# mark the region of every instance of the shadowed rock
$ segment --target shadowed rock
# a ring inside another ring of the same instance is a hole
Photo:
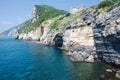
[[[62,47],[63,43],[63,33],[59,33],[57,34],[56,34],[53,40],[55,42],[55,46],[60,47]]]

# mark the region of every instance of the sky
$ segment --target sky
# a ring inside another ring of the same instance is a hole
[[[68,11],[70,11],[70,8],[82,5],[82,6],[86,6],[88,7],[96,4],[101,0],[0,0],[0,33],[6,30],[16,26],[31,18],[32,16],[32,11],[35,4],[40,5],[48,5],[54,7],[58,9],[62,9]]]

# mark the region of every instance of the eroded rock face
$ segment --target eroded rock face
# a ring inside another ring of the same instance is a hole
[[[120,35],[120,7],[115,8],[115,9],[103,12],[98,12],[92,13],[92,12],[88,14],[84,15],[79,19],[75,21],[70,25],[68,27],[65,32],[64,39],[64,45],[68,50],[72,50],[73,51],[76,44],[86,46],[96,47],[94,49],[90,49],[94,51],[96,49],[97,56],[101,59],[109,63],[118,67],[120,67]],[[96,54],[95,55],[91,55],[87,51],[87,55],[88,53],[90,56],[85,61],[89,60],[91,61],[95,60],[92,58],[95,58]],[[82,58],[80,57],[76,57],[76,55],[81,56],[81,54],[78,53],[72,54],[74,56],[71,58],[76,58],[71,60],[80,60],[77,58]],[[80,51],[82,51],[81,49]],[[85,49],[84,51],[86,51]],[[83,51],[82,53],[84,53]]]
[[[88,26],[84,26],[82,27],[70,29],[65,31],[64,38],[64,42],[72,42],[77,43],[81,45],[94,46],[94,41],[93,34],[92,27]]]
[[[71,60],[75,62],[78,61],[93,62],[95,61],[95,59],[94,55],[93,55],[90,53],[88,53],[84,51],[85,52],[79,51],[80,52],[74,51],[71,55]]]
[[[53,40],[55,42],[55,46],[60,47],[62,47],[63,43],[63,33],[59,33],[57,34],[56,34]]]
[[[119,50],[120,45],[119,30],[120,23],[119,21],[120,11],[120,7],[118,7],[109,12],[101,13],[100,14],[95,16],[95,20],[97,21],[93,26],[92,24],[94,36],[95,45],[97,54],[99,58],[113,65],[120,67],[120,48]],[[103,18],[104,16],[104,19],[99,18],[98,16],[100,16],[101,14]]]
[[[63,41],[64,39],[63,45],[65,48],[66,49],[69,51],[68,55],[70,55],[72,61],[77,62],[75,61],[79,61],[94,62],[96,60],[94,59],[98,57],[97,56],[95,51],[95,47],[94,44],[95,46],[94,40],[92,28],[90,25],[92,23],[93,19],[89,19],[89,21],[84,21],[87,20],[90,16],[88,15],[86,16],[84,16],[76,21],[74,21],[71,25],[67,26],[66,30],[64,33]]]

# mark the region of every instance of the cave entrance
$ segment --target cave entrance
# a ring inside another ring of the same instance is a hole
[[[62,47],[63,43],[63,33],[59,33],[57,34],[56,34],[53,40],[55,42],[55,46],[60,47]]]
[[[112,44],[115,51],[119,53],[120,53],[120,42],[113,42]]]

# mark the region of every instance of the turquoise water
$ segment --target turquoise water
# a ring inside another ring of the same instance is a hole
[[[37,43],[28,41],[15,40],[11,38],[0,38],[0,80],[107,80],[110,78],[114,78],[114,74],[106,72],[105,71],[106,68],[111,68],[111,66],[101,62],[91,63],[87,63],[83,62],[79,63],[74,63],[69,60],[68,56],[65,55],[65,52],[55,47],[41,45]],[[104,79],[100,79],[100,77],[98,77],[102,74],[106,75]]]

